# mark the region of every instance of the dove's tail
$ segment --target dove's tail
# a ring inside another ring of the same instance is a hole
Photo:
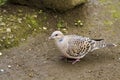
[[[116,47],[118,45],[111,43],[107,44],[106,43],[106,47]]]
[[[93,49],[96,50],[94,49],[98,49],[106,47],[113,47],[118,46],[112,43],[107,43],[102,39],[94,39],[95,42],[94,47]]]

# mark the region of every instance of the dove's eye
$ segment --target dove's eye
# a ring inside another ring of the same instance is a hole
[[[58,34],[55,34],[55,36],[58,36]]]

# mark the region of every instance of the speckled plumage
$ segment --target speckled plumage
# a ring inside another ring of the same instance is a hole
[[[91,39],[87,37],[85,37],[74,35],[63,35],[63,33],[59,31],[56,31],[52,33],[51,38],[54,39],[56,44],[65,57],[74,59],[78,60],[82,58],[88,53],[97,49],[103,48],[109,46],[107,47],[112,46],[117,46],[114,44],[110,44],[104,43],[106,42],[102,39]]]

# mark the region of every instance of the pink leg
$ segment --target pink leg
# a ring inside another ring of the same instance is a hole
[[[76,58],[76,60],[72,62],[72,64],[76,64],[75,63],[80,61],[79,57],[77,60]]]

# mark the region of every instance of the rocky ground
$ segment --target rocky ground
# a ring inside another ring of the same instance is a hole
[[[50,10],[42,10],[28,7],[24,6],[14,5],[6,5],[1,7],[0,10],[0,38],[1,36],[0,43],[1,45],[0,50],[1,48],[0,55],[0,79],[3,80],[58,80],[111,80],[120,80],[120,46],[119,47],[120,41],[120,33],[119,35],[120,29],[120,4],[119,0],[98,0],[100,1],[93,0],[89,0],[91,1],[87,3],[83,5],[82,5],[63,13],[54,12]],[[118,45],[117,47],[111,48],[106,48],[98,50],[95,51],[87,55],[79,62],[73,65],[69,62],[60,59],[61,54],[57,49],[53,42],[47,39],[54,30],[60,30],[64,32],[66,34],[79,34],[77,35],[87,36],[91,38],[104,38],[107,42],[112,42]]]

